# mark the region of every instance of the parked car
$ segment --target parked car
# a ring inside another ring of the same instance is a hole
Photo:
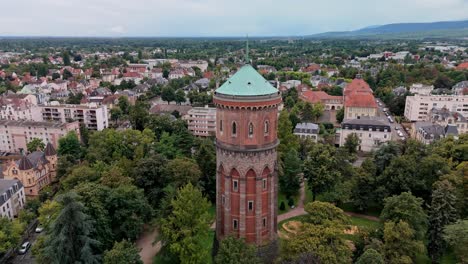
[[[397,126],[396,125],[395,130],[399,130],[401,129]]]
[[[41,226],[37,226],[35,230],[36,233],[41,233],[43,231],[43,227]]]
[[[31,245],[30,242],[26,241],[28,242],[25,242],[23,243],[18,251],[19,254],[25,254],[27,252]]]

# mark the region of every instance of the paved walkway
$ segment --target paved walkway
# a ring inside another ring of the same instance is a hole
[[[136,242],[137,248],[140,249],[140,257],[144,264],[152,264],[154,256],[160,251],[161,247],[161,242],[153,243],[156,239],[158,235],[158,232],[156,228],[152,228],[150,229],[145,231],[142,235]]]
[[[277,220],[278,223],[284,220],[301,215],[303,215],[307,214],[304,209],[305,193],[305,185],[304,181],[302,181],[300,189],[300,197],[298,202],[297,207],[285,213],[278,215]]]

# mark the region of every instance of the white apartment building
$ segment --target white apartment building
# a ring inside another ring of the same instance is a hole
[[[188,128],[194,136],[199,136],[204,137],[215,136],[216,130],[216,108],[211,108],[206,106],[204,107],[195,107],[189,110],[185,118],[188,124]]]
[[[385,122],[376,118],[362,117],[359,119],[352,119],[344,120],[341,125],[341,129],[340,136],[339,145],[342,146],[344,145],[348,136],[353,133],[357,135],[359,139],[358,151],[368,152],[372,151],[378,148],[386,142],[391,140],[391,127]]]
[[[88,129],[92,130],[96,130],[100,131],[108,127],[109,123],[107,105],[99,105],[92,103],[85,105],[59,104],[55,102],[50,103],[52,104],[46,105],[37,106],[38,111],[42,114],[41,121],[55,121],[59,122],[64,123],[71,121],[78,121],[85,124]]]
[[[410,92],[414,94],[421,95],[430,95],[433,90],[434,90],[434,86],[432,85],[426,85],[419,83],[415,83],[410,86]]]
[[[0,151],[11,152],[19,152],[22,150],[27,151],[27,143],[35,138],[40,138],[46,145],[49,141],[56,149],[58,146],[58,140],[69,132],[74,130],[79,136],[79,122],[67,122],[63,123],[28,121],[0,120]]]
[[[317,142],[319,133],[319,129],[320,130],[318,125],[313,123],[298,123],[295,128],[294,130],[294,134],[298,136],[299,138],[304,139],[310,139],[315,142]]]
[[[32,111],[31,107],[37,105],[37,99],[35,95],[29,94],[11,94],[7,95],[0,96],[0,120],[36,120],[40,118],[40,114],[36,111]]]
[[[452,112],[457,112],[464,116],[464,117],[468,117],[468,95],[463,96],[459,95],[455,96],[451,95],[416,95],[412,96],[407,96],[406,98],[405,111],[404,116],[410,121],[423,121],[427,119],[431,109],[435,108],[440,109],[444,108]]]
[[[196,60],[194,61],[190,60],[186,61],[183,60],[179,61],[179,63],[180,67],[185,68],[190,68],[195,67],[199,68],[202,72],[205,72],[207,70],[208,66],[208,62],[203,60]]]
[[[17,217],[21,209],[23,209],[26,201],[24,188],[22,184],[19,180],[8,180],[0,179],[0,216],[5,217],[11,220],[15,217]]]

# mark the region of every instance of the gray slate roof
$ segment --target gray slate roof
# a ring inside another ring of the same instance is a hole
[[[22,183],[18,180],[8,180],[0,179],[0,206],[2,206],[6,201],[10,199],[10,197],[20,189],[23,187]],[[6,199],[5,198],[4,194],[7,194]],[[17,188],[15,188],[15,184],[17,184]]]

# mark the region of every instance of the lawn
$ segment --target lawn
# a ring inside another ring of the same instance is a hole
[[[154,257],[153,262],[155,264],[171,264],[175,262],[174,260],[174,256],[171,255],[168,250],[167,247],[163,247],[159,253]],[[210,230],[208,235],[204,240],[203,238],[202,243],[204,247],[209,253],[207,257],[203,262],[204,263],[208,264],[212,263],[212,259],[211,254],[212,251],[215,232],[212,230]]]

